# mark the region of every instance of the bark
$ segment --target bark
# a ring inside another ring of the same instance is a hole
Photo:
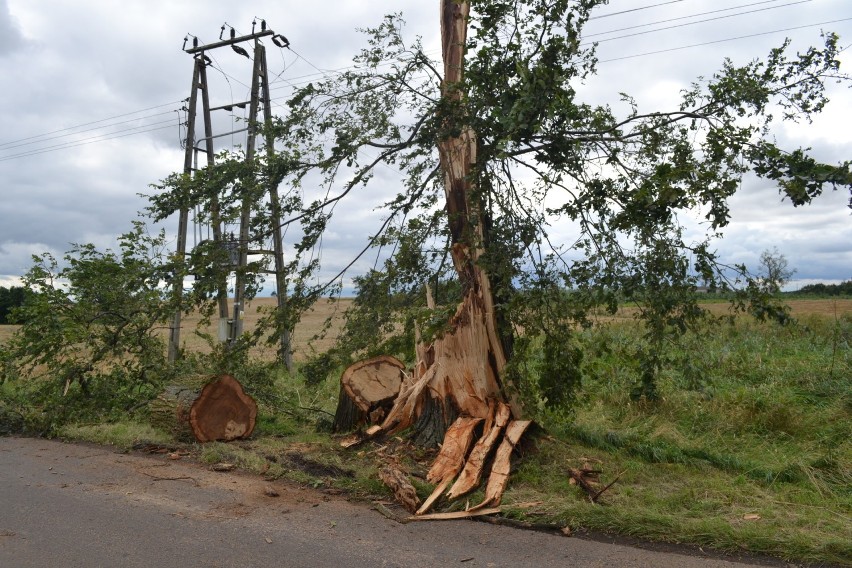
[[[392,356],[380,356],[374,358],[357,362],[346,369],[341,376],[341,388],[333,428],[334,432],[343,432],[352,430],[366,423],[378,423],[384,418],[399,393],[405,374],[405,365]]]
[[[414,513],[417,509],[419,504],[419,500],[416,494],[416,490],[403,472],[399,468],[392,464],[386,464],[379,472],[379,476],[383,483],[391,489],[397,501],[410,513]]]
[[[152,424],[170,433],[179,440],[204,442],[217,440],[226,441],[249,437],[254,429],[256,422],[257,406],[253,398],[246,394],[238,381],[228,374],[211,377],[197,377],[186,380],[183,385],[171,385],[149,405]]]

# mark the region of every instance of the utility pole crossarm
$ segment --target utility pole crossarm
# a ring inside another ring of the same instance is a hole
[[[247,35],[228,39],[183,50],[187,53],[193,54],[216,48],[235,44],[263,37],[275,35],[275,32],[271,30],[264,31]]]

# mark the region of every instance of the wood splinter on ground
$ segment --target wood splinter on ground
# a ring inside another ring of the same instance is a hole
[[[389,463],[380,469],[379,476],[382,482],[392,490],[397,501],[410,513],[414,513],[418,509],[419,501],[415,489],[406,476],[399,468]]]

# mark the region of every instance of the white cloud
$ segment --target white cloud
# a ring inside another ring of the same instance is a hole
[[[0,73],[4,78],[4,96],[0,100],[0,278],[20,274],[28,265],[29,254],[43,250],[66,251],[70,242],[94,241],[105,245],[126,229],[146,202],[136,194],[150,192],[148,185],[183,167],[175,109],[189,93],[192,59],[179,50],[187,31],[207,42],[216,40],[223,20],[247,33],[253,16],[265,17],[271,27],[289,38],[294,51],[270,50],[268,58],[273,76],[281,72],[272,92],[279,105],[290,92],[287,83],[303,84],[320,76],[320,71],[346,67],[365,41],[353,28],[376,26],[385,12],[403,11],[410,36],[423,35],[427,51],[437,52],[439,30],[437,1],[369,2],[365,0],[322,1],[311,4],[265,0],[245,4],[222,0],[148,0],[55,2],[51,0],[0,0]],[[816,2],[601,43],[599,75],[577,89],[587,102],[617,102],[620,90],[634,95],[646,111],[670,107],[682,89],[699,76],[711,76],[727,55],[740,64],[765,54],[789,34],[798,48],[821,41],[817,27],[621,60],[615,58],[837,19],[849,0],[823,0]],[[733,202],[733,221],[718,249],[732,262],[749,262],[765,248],[777,245],[804,278],[847,278],[852,261],[848,195],[837,193],[824,196],[811,206],[794,210],[769,184],[749,180]],[[359,251],[385,218],[377,207],[401,185],[394,171],[379,170],[373,184],[357,190],[338,210],[330,232],[324,239],[324,275],[333,275]],[[823,159],[842,160],[852,155],[852,101],[848,89],[836,89],[832,106],[811,125],[787,125],[778,133],[781,143],[812,146]],[[14,159],[4,157],[103,133],[100,129],[65,137],[70,131],[57,132],[55,140],[12,148],[9,142],[37,135],[142,109],[152,109],[110,121],[130,121],[105,131],[115,134],[143,124],[163,130]],[[596,33],[735,6],[737,2],[697,1],[591,21],[587,32]],[[245,100],[249,70],[245,60],[224,51],[216,60],[229,76],[210,70],[212,104]],[[844,22],[827,27],[852,38],[852,24]],[[231,129],[239,125],[223,113],[216,131]],[[373,259],[364,259],[355,266],[356,271],[372,267]],[[594,40],[623,35],[652,27],[597,36]],[[619,2],[599,9],[601,14],[619,11]],[[221,138],[218,150],[231,142]],[[847,54],[843,65],[852,65]]]

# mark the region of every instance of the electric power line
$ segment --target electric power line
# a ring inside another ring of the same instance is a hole
[[[171,113],[173,110],[78,131],[56,136],[49,135],[80,129],[85,126],[93,125],[179,103],[184,101],[175,101],[138,110],[45,133],[15,140],[0,144],[0,150],[14,148],[62,138],[101,128],[107,128],[135,121]],[[58,150],[110,140],[116,138],[164,129],[169,126],[142,130],[137,129],[158,125],[168,121],[164,121],[122,130],[117,133],[100,135],[87,139],[47,147],[12,155],[0,157],[0,162]],[[852,20],[852,18],[844,18],[829,21],[716,40],[705,42],[601,60],[598,63],[605,63],[647,56],[703,46],[819,26]],[[330,74],[340,74],[358,66],[351,66],[328,70],[322,70],[296,51],[290,49],[296,56],[315,69],[317,73],[311,73],[295,77],[290,80],[285,80],[287,84],[271,87],[271,91],[282,88],[296,89],[298,85],[307,83],[317,77],[329,78]],[[233,80],[245,87],[250,88],[247,84],[230,75],[218,66],[213,67],[227,79]],[[614,15],[669,4],[675,2],[667,2],[662,4],[658,4],[611,14]],[[285,108],[278,101],[286,100],[286,96],[269,100],[278,107]],[[731,8],[746,7],[779,0],[766,0]],[[774,7],[730,15],[723,17],[733,17],[774,8]],[[640,34],[630,34],[616,38],[609,38],[604,42]],[[652,33],[671,28],[661,28],[641,33]],[[698,16],[716,12],[712,11],[692,15],[685,18]],[[683,18],[676,18],[655,23],[661,23]],[[793,4],[797,4],[812,1],[802,0]],[[620,30],[613,30],[605,33],[613,33]],[[792,5],[786,4],[778,7]]]
[[[101,126],[97,126],[77,131],[72,133],[57,135],[12,145],[7,145],[1,149],[4,151],[26,146],[77,135],[86,132],[103,129],[147,119],[173,113],[178,109],[173,109],[168,111],[153,114],[124,121],[116,122]],[[150,124],[142,126],[152,126]]]
[[[735,10],[743,8],[748,8],[754,6],[777,2],[781,0],[763,0],[715,10],[686,15],[652,22],[613,29],[604,32],[582,33],[583,39],[604,35],[660,24],[689,19],[697,17]]]
[[[177,104],[184,101],[180,100],[153,106],[139,110],[121,114],[110,117],[73,126],[36,135],[3,143],[0,143],[0,148],[8,145],[17,143],[58,133],[108,121],[143,112]]]
[[[677,3],[685,0],[669,0],[669,1],[660,3],[616,12],[590,17],[589,20],[601,19],[618,15],[634,12],[657,7]]]
[[[173,120],[169,120],[142,126],[136,128],[143,128],[160,124],[168,123],[168,126],[161,126],[154,128],[150,128],[133,132],[127,131],[136,129],[126,129],[112,135],[101,135],[85,139],[79,141],[56,145],[27,152],[0,157],[0,162],[6,161],[69,148],[97,143],[124,137],[167,129],[174,128]]]
[[[852,20],[852,17],[799,26],[746,35],[682,46],[660,50],[602,60],[598,63],[604,63],[634,58],[686,49],[738,40],[784,32],[797,30]]]
[[[736,17],[754,13],[761,12],[810,2],[814,0],[799,0],[790,3],[747,11],[734,14],[723,15],[696,21],[683,23],[647,31],[639,32],[588,42],[584,42],[580,45],[589,45],[593,43],[600,43],[655,33],[667,30],[674,29],[724,19]]]

